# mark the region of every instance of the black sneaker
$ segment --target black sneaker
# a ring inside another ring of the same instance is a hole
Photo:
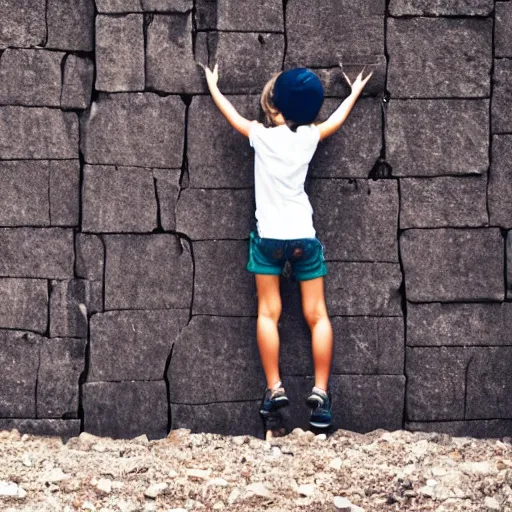
[[[271,389],[267,388],[263,397],[262,402],[260,408],[260,414],[263,416],[267,416],[281,408],[289,405],[289,401],[281,382],[280,381]]]
[[[313,387],[313,389],[306,401],[307,405],[312,409],[310,419],[310,425],[317,428],[328,428],[331,424],[332,419],[331,406],[331,394],[317,387]]]

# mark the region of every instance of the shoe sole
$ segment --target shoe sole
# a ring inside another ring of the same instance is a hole
[[[323,423],[318,423],[310,421],[310,425],[317,428],[326,428],[330,427],[331,423],[327,424]]]
[[[260,415],[265,416],[267,416],[279,410],[280,409],[289,405],[289,401],[288,398],[284,397],[280,397],[274,401],[275,404],[270,411],[260,410]]]

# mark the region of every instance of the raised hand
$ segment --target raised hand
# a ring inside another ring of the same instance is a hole
[[[365,77],[363,79],[363,74],[366,68],[366,65],[353,82],[351,82],[348,76],[342,71],[344,77],[348,84],[351,88],[352,93],[359,95],[362,91],[370,79],[373,74],[373,70]],[[341,63],[340,66],[341,68]]]
[[[209,88],[218,84],[218,64],[216,63],[212,72],[209,68],[209,67],[199,63],[199,64],[203,69],[205,72],[206,78]]]

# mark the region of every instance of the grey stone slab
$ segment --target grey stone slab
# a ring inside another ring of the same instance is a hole
[[[22,434],[28,434],[42,436],[58,436],[65,440],[80,435],[80,420],[76,419],[65,420],[55,419],[8,419],[0,418],[0,430],[9,430],[16,429]]]
[[[388,19],[387,47],[390,57],[388,88],[393,96],[405,98],[426,97],[432,98],[449,97],[485,97],[490,95],[490,74],[492,63],[492,52],[493,24],[491,18],[481,19],[464,18],[460,19],[450,18],[424,18],[419,17],[407,19]]]
[[[497,1],[495,7],[495,57],[512,57],[512,4],[509,2],[501,2]]]
[[[78,226],[79,222],[80,196],[80,161],[77,159],[73,160],[58,160],[50,161],[50,188],[49,192],[50,202],[50,221],[52,226]]]
[[[160,220],[162,228],[166,231],[176,231],[176,210],[177,202],[180,192],[180,185],[181,169],[156,169],[152,171],[155,182],[156,192],[158,200]]]
[[[99,12],[104,13],[118,13],[141,12],[184,12],[192,10],[193,6],[193,0],[96,0],[96,6]]]
[[[101,13],[120,13],[139,12],[143,12],[141,0],[95,0],[97,10]]]
[[[512,304],[506,303],[445,304],[441,303],[421,304],[407,303],[407,345],[412,346],[422,346],[481,345],[485,346],[500,345],[512,345],[510,334],[512,327]]]
[[[65,60],[62,86],[61,101],[61,108],[66,109],[86,109],[90,107],[94,76],[94,63],[89,57],[81,57],[70,53]]]
[[[6,49],[2,55],[0,61],[0,105],[46,106],[51,107],[60,107],[61,85],[61,64],[64,58],[65,54],[61,52],[53,52],[42,50]]]
[[[512,170],[510,166],[512,159],[512,136],[502,135],[495,135],[492,140],[492,149],[491,166],[489,174],[488,191],[488,204],[490,221],[491,225],[509,229],[512,228]]]
[[[178,96],[160,97],[153,93],[127,94],[100,94],[98,100],[81,120],[82,148],[86,162],[92,164],[107,164],[131,166],[169,168],[181,168],[183,153],[185,117],[185,105]]]
[[[489,100],[392,100],[389,105],[386,135],[387,160],[392,167],[394,176],[431,176],[473,174],[484,174],[489,166]]]
[[[95,13],[94,0],[67,0],[63,2],[62,0],[47,0],[47,25],[48,35],[46,47],[74,51],[93,51],[94,47],[94,19]]]
[[[512,132],[512,66],[512,59],[496,59],[495,63],[493,80],[494,84],[493,93],[493,98],[491,106],[492,132],[497,133]]]
[[[78,118],[74,112],[63,112],[57,109],[43,108],[26,108],[19,106],[0,107],[0,159],[67,159],[78,158]]]
[[[59,337],[87,338],[88,333],[87,307],[88,303],[88,282],[85,280],[73,279],[62,281],[52,281],[50,295],[50,337],[54,338]]]
[[[151,439],[157,439],[167,436],[168,408],[165,381],[156,381],[140,382],[135,381],[115,382],[87,382],[83,386],[84,431],[100,436],[107,436],[115,438],[131,438],[145,434]]]
[[[0,417],[5,418],[36,418],[36,391],[39,363],[39,355],[43,337],[23,331],[0,330],[0,366],[2,370],[0,374],[0,388],[2,392],[0,396]]]
[[[173,345],[182,328],[186,325],[189,315],[189,310],[163,310],[159,311],[113,311],[95,315],[91,318],[90,339],[90,363],[87,381],[152,380],[161,380],[164,376],[166,363],[171,353]],[[119,357],[119,353],[123,353],[124,357]]]
[[[53,339],[44,339],[41,350],[37,387],[37,418],[53,418],[66,419],[78,417],[79,397],[79,377],[85,369],[85,352],[86,340],[82,339],[57,338]]]
[[[0,228],[0,276],[15,277],[25,277],[65,279],[73,276],[73,263],[74,259],[73,240],[73,233],[72,229],[48,228]]]
[[[489,216],[487,210],[487,176],[445,177],[423,178],[400,178],[400,229],[431,227],[481,227],[489,224]]]
[[[94,235],[81,233],[77,233],[75,239],[75,249],[76,255],[75,268],[75,272],[78,277],[91,280],[103,280],[104,256],[104,247],[101,237]]]
[[[184,329],[175,344],[168,373],[170,392],[170,403],[175,404],[205,404],[216,402],[260,400],[265,383],[256,341],[256,319],[252,318],[200,316],[194,316],[188,326]],[[195,383],[193,387],[189,386],[190,381]]]
[[[396,180],[371,181],[367,180],[312,180],[308,189],[310,199],[314,212],[314,221],[317,235],[325,247],[325,258],[329,261],[335,260],[350,261],[375,261],[398,262],[397,230],[398,224],[398,189]]]
[[[425,432],[440,433],[458,437],[493,438],[498,438],[509,437],[512,430],[512,420],[480,420],[476,421],[455,421],[433,422],[407,422],[404,427],[408,430]]]
[[[187,128],[187,150],[189,178],[189,185],[193,188],[219,188],[223,187],[236,188],[251,187],[254,182],[254,153],[246,138],[231,127],[214,103],[210,96],[194,96],[189,109]],[[259,96],[231,96],[226,96],[242,116],[256,121],[259,117]]]
[[[50,222],[49,197],[49,161],[32,161],[0,161],[0,226],[48,226]]]
[[[130,14],[123,16],[97,15],[96,20],[96,89],[100,91],[116,92],[129,91],[143,91],[145,86],[144,43],[144,37],[143,28],[144,20],[142,15]]]
[[[504,241],[498,228],[464,229],[441,228],[437,229],[406,230],[400,237],[400,243],[405,279],[407,300],[414,302],[439,302],[493,300],[498,301],[504,299]]]
[[[506,286],[507,289],[506,294],[508,299],[512,298],[512,234],[510,231],[507,233],[506,252],[506,266],[507,270],[506,281],[507,281]]]
[[[493,0],[487,0],[418,0],[414,1],[404,0],[391,0],[389,7],[391,16],[423,15],[436,16],[458,15],[463,16],[479,15],[477,16],[487,16],[493,11]]]
[[[257,314],[257,304],[254,277],[246,269],[248,254],[248,243],[244,241],[219,241],[197,242],[193,243],[195,269],[193,314],[209,314],[223,316],[248,316]]]
[[[254,213],[255,209],[253,189],[228,190],[200,189],[186,189],[181,192],[176,211],[176,223],[178,232],[185,233],[194,240],[215,239],[242,239],[247,238],[253,226]]]
[[[400,289],[402,277],[399,264],[387,263],[345,262],[329,262],[328,267],[329,274],[326,278],[326,301],[330,315],[367,316],[402,316]]]
[[[2,29],[0,32],[0,49],[10,47],[26,47],[39,46],[43,45],[46,39],[46,0],[4,0],[0,5],[0,18],[2,21]]]
[[[194,8],[193,0],[142,0],[142,6],[144,11],[166,12],[170,13],[179,12],[185,12],[190,11]]]
[[[82,230],[86,232],[150,232],[157,227],[157,206],[154,179],[151,169],[131,167],[97,166],[85,165],[82,192]]]
[[[47,330],[48,316],[48,285],[46,280],[30,279],[2,278],[0,281],[0,328],[4,328],[26,330],[43,333]]]
[[[103,294],[103,281],[88,281],[88,302],[87,307],[88,309],[88,313],[92,314],[100,312],[103,312],[103,301],[104,303]]]
[[[149,309],[190,308],[192,294],[192,260],[188,243],[176,236],[168,234],[155,234],[151,235],[108,235],[104,237],[106,249],[105,309]]]

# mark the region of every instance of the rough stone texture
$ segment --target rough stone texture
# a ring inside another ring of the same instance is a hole
[[[105,309],[144,309],[189,308],[191,303],[192,289],[192,262],[189,245],[177,236],[165,234],[155,234],[153,235],[108,235],[104,237],[106,249]]]
[[[492,152],[491,167],[489,175],[488,194],[488,203],[490,222],[491,225],[509,229],[512,228],[512,170],[509,165],[512,160],[512,136],[500,135],[495,135],[492,140]]]
[[[492,12],[493,6],[493,0],[487,0],[417,0],[413,1],[407,0],[391,0],[389,7],[391,15],[395,16],[414,15],[432,15],[436,16],[455,15],[472,15],[487,16]]]
[[[491,18],[483,19],[414,18],[410,19],[388,19],[387,48],[390,56],[388,88],[393,96],[410,98],[419,97],[479,97],[490,96],[490,73],[492,62],[492,34],[493,24]]]
[[[50,188],[49,192],[50,204],[50,221],[52,226],[76,226],[79,224],[80,182],[80,163],[78,159],[72,160],[50,161]]]
[[[44,44],[46,36],[46,0],[3,0],[0,4],[0,18],[2,21],[0,32],[0,50],[10,46],[17,47],[24,47],[39,46]]]
[[[394,176],[429,176],[471,174],[481,174],[487,171],[489,164],[489,102],[485,100],[392,100],[389,105],[386,135],[387,160],[392,167]]]
[[[61,108],[66,109],[85,109],[90,106],[94,75],[94,64],[92,60],[87,57],[82,57],[70,54],[65,61],[61,98]]]
[[[50,304],[50,337],[65,337],[86,338],[88,333],[87,308],[89,296],[88,282],[84,280],[73,279],[65,281],[51,281]]]
[[[118,16],[98,15],[96,19],[96,89],[102,91],[116,92],[125,91],[144,91],[145,81],[143,15],[131,14],[125,16]]]
[[[495,57],[512,57],[512,4],[498,1],[495,7]]]
[[[491,107],[492,125],[492,129],[493,133],[508,132],[512,132],[512,102],[511,98],[512,92],[512,59],[497,59],[495,62],[494,75],[493,79],[494,83],[493,98]]]
[[[487,210],[487,176],[468,176],[464,177],[407,178],[400,178],[400,229],[431,227],[481,227],[489,224],[489,216]]]
[[[43,333],[47,330],[48,314],[48,286],[46,280],[29,279],[1,278],[0,281],[0,296],[2,299],[0,302],[0,329],[4,328],[26,330]]]
[[[509,231],[507,234],[506,250],[507,254],[506,260],[507,276],[506,275],[507,285],[506,283],[507,290],[506,294],[508,299],[512,299],[512,233]]]
[[[86,232],[150,232],[157,227],[157,206],[154,179],[151,169],[129,167],[97,166],[85,165],[84,170],[82,214],[82,230]]]
[[[405,279],[407,299],[411,302],[500,300],[504,300],[504,280],[503,276],[504,260],[503,239],[498,228],[469,230],[443,228],[439,229],[406,230],[401,236],[400,243]]]
[[[396,235],[398,220],[398,188],[395,180],[372,181],[368,180],[312,180],[309,189],[310,200],[314,211],[314,219],[317,235],[325,246],[325,256],[327,260],[360,261],[377,261],[398,262]]]
[[[193,9],[193,0],[96,0],[96,6],[99,12],[114,13],[143,12],[153,11],[158,12],[185,12]]]
[[[194,240],[215,239],[242,239],[247,238],[252,228],[255,208],[253,189],[228,190],[188,189],[181,192],[177,207],[176,222],[178,232],[185,233]]]
[[[187,322],[189,314],[189,310],[163,310],[159,311],[115,311],[94,315],[91,320],[90,349],[90,366],[87,381],[150,380],[160,380],[164,377],[166,362],[172,350],[173,345],[181,330]],[[119,353],[125,353],[125,357],[120,358]]]
[[[180,192],[180,185],[181,169],[156,169],[152,171],[155,182],[156,192],[158,199],[160,220],[162,228],[166,231],[176,231],[176,210],[177,202]]]
[[[94,280],[103,280],[104,254],[104,246],[101,238],[95,235],[91,235],[78,233],[75,238],[75,250],[76,254],[75,271],[77,276],[85,279]]]
[[[130,438],[145,434],[151,439],[165,437],[167,432],[168,406],[167,402],[165,381],[137,382],[88,382],[83,385],[83,405],[85,413],[85,419],[84,430],[95,435],[108,436],[118,438]]]
[[[95,0],[97,10],[101,13],[118,13],[139,12],[143,12],[141,0]]]
[[[80,431],[80,420],[76,419],[67,420],[53,419],[0,419],[0,430],[11,430],[15,428],[22,434],[26,433],[29,434],[43,436],[57,436],[65,440],[79,435]]]
[[[151,93],[144,94],[101,94],[81,122],[82,148],[86,162],[92,164],[104,164],[172,168],[181,167],[183,151],[185,106],[179,97],[161,97]]]

